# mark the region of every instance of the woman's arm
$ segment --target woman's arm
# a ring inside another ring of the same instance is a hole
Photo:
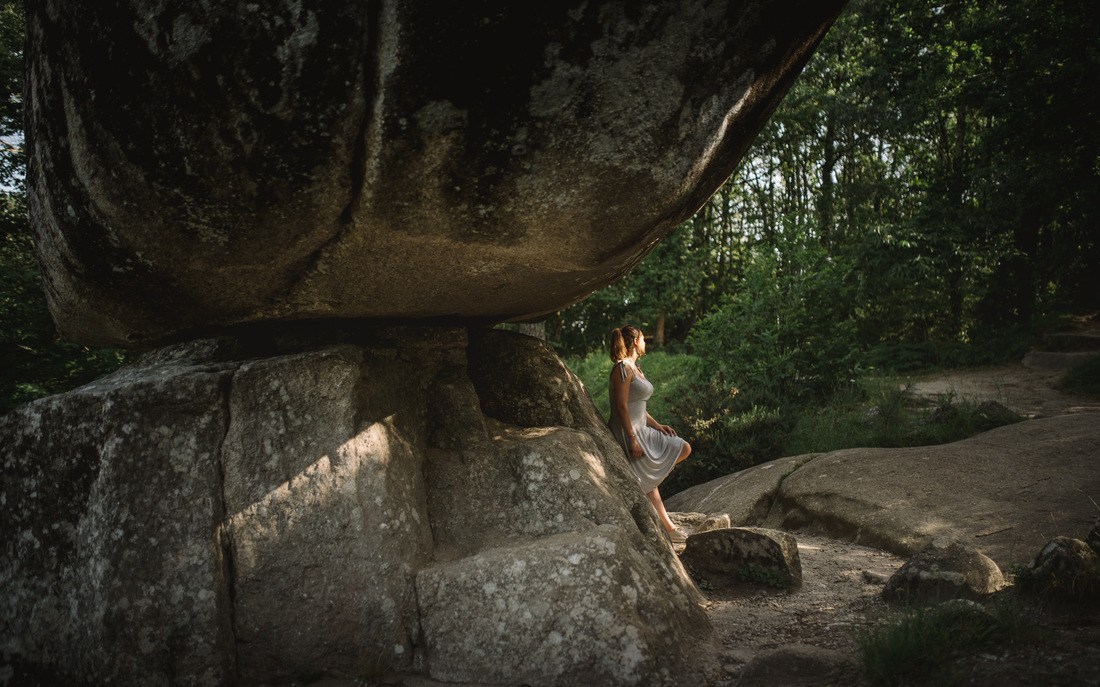
[[[617,364],[611,371],[611,402],[614,406],[621,426],[630,448],[630,454],[633,459],[638,459],[644,454],[636,438],[634,429],[630,422],[630,418],[628,406],[630,383],[634,372],[628,367],[623,365],[626,374],[625,379]]]
[[[647,412],[646,419],[647,426],[651,427],[668,435],[673,436],[677,436],[676,431],[671,427],[667,425],[664,425],[658,422]]]

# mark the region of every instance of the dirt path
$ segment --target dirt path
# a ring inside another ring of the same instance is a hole
[[[704,591],[708,599],[707,609],[718,638],[723,675],[717,685],[734,685],[746,664],[761,651],[793,644],[802,644],[839,651],[853,656],[856,651],[855,632],[888,609],[879,596],[883,583],[905,560],[876,549],[836,541],[828,538],[796,534],[803,573],[803,586],[791,593],[757,589],[729,592]]]
[[[989,400],[996,401],[1027,418],[1044,417],[1061,414],[1100,410],[1100,400],[1066,394],[1053,387],[1064,371],[1057,369],[1037,369],[1018,362],[991,368],[965,369],[941,373],[918,379],[909,389],[917,397],[938,401],[954,395],[955,400],[978,402]]]

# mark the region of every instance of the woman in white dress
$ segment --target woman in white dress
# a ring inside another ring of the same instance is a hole
[[[645,337],[636,327],[629,325],[612,330],[610,354],[614,363],[609,382],[611,412],[610,429],[623,447],[642,488],[653,505],[672,542],[679,543],[686,541],[687,535],[670,520],[658,490],[659,485],[678,463],[686,459],[691,453],[691,446],[676,434],[674,429],[655,420],[646,410],[646,401],[653,395],[653,386],[645,377],[638,365],[638,359],[645,354]]]

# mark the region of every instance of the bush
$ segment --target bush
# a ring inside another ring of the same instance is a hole
[[[888,617],[874,627],[857,631],[857,643],[865,674],[873,684],[892,685],[939,685],[952,683],[956,659],[970,652],[993,643],[1020,641],[1032,637],[1035,625],[1033,614],[1013,601],[1000,600],[988,609],[972,602],[952,601],[929,607],[912,608]]]
[[[784,252],[791,257],[788,263],[782,265],[773,253],[760,251],[753,253],[739,292],[725,298],[721,306],[698,323],[689,338],[695,353],[714,368],[701,371],[703,377],[721,371],[736,383],[753,403],[777,407],[826,397],[853,378],[856,371],[855,327],[848,310],[851,299],[844,266],[828,258],[820,248],[805,247]]]
[[[1100,397],[1100,354],[1077,365],[1066,372],[1056,384],[1056,388],[1069,393],[1073,393],[1095,397]]]

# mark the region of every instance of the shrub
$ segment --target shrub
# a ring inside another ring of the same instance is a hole
[[[856,370],[855,327],[848,310],[851,297],[844,266],[828,258],[820,248],[805,247],[788,252],[790,261],[782,265],[773,253],[760,251],[753,254],[740,289],[724,299],[722,305],[698,323],[689,337],[695,353],[714,369],[701,370],[704,377],[723,371],[755,403],[776,406],[824,398],[853,378]]]
[[[1096,397],[1100,397],[1100,354],[1095,357],[1090,358],[1068,370],[1058,381],[1056,388],[1067,392]]]
[[[875,626],[857,631],[856,638],[865,674],[872,683],[886,685],[937,685],[951,683],[956,659],[966,653],[995,642],[1012,642],[1031,638],[1035,630],[1033,614],[1013,601],[999,600],[988,609],[973,602],[952,601],[929,607],[916,607],[888,616]]]

